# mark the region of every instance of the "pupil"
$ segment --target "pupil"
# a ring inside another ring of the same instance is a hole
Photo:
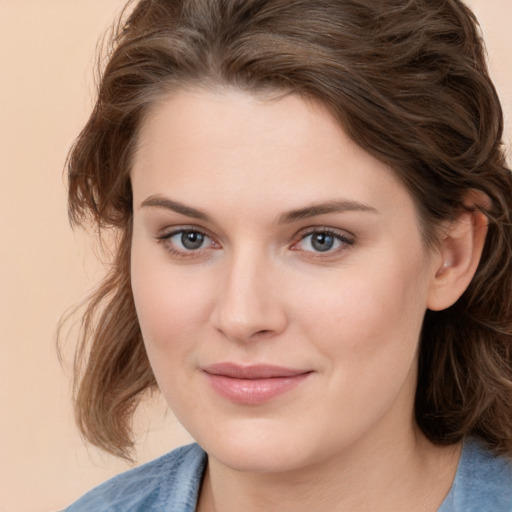
[[[334,243],[334,239],[331,235],[325,234],[320,233],[315,235],[312,240],[312,245],[315,250],[322,252],[328,251],[333,247]]]
[[[182,232],[181,241],[184,247],[188,249],[193,250],[200,248],[204,241],[204,236],[200,233],[189,231]]]

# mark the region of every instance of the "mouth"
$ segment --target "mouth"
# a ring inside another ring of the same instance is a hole
[[[270,365],[257,365],[245,366],[232,363],[220,363],[201,368],[213,389],[222,397],[236,403],[246,405],[258,405],[269,401],[296,388],[314,372],[310,370],[296,369]]]

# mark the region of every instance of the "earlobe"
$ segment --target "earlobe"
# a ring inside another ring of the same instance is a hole
[[[469,286],[477,269],[482,253],[487,232],[487,218],[481,209],[489,209],[490,201],[487,195],[480,191],[475,190],[469,193],[464,203],[468,210],[462,211],[458,217],[443,227],[439,244],[438,264],[434,271],[429,292],[427,307],[432,310],[443,310],[454,304]]]

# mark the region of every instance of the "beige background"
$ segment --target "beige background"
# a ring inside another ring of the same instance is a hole
[[[60,316],[70,305],[80,300],[97,280],[101,269],[92,257],[91,242],[79,233],[72,233],[67,223],[63,164],[69,146],[84,122],[91,107],[93,94],[92,75],[96,41],[123,4],[123,0],[0,0],[0,265],[0,322],[2,334],[0,358],[0,512],[50,512],[64,507],[92,486],[125,469],[126,465],[84,446],[74,428],[69,396],[70,364],[58,365],[55,347],[55,331]],[[478,14],[487,39],[492,72],[503,102],[508,122],[512,121],[512,30],[512,0],[473,0],[468,2]],[[142,409],[137,422],[141,434],[138,454],[139,462],[146,461],[188,440],[187,435],[160,402]],[[69,362],[72,352],[71,342],[64,351]],[[512,134],[508,123],[506,138],[510,148]]]

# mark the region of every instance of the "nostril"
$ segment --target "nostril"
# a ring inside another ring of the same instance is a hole
[[[268,337],[272,335],[273,331],[268,329],[264,329],[266,330],[260,330],[256,332],[250,337],[255,338],[261,337],[262,338]]]

